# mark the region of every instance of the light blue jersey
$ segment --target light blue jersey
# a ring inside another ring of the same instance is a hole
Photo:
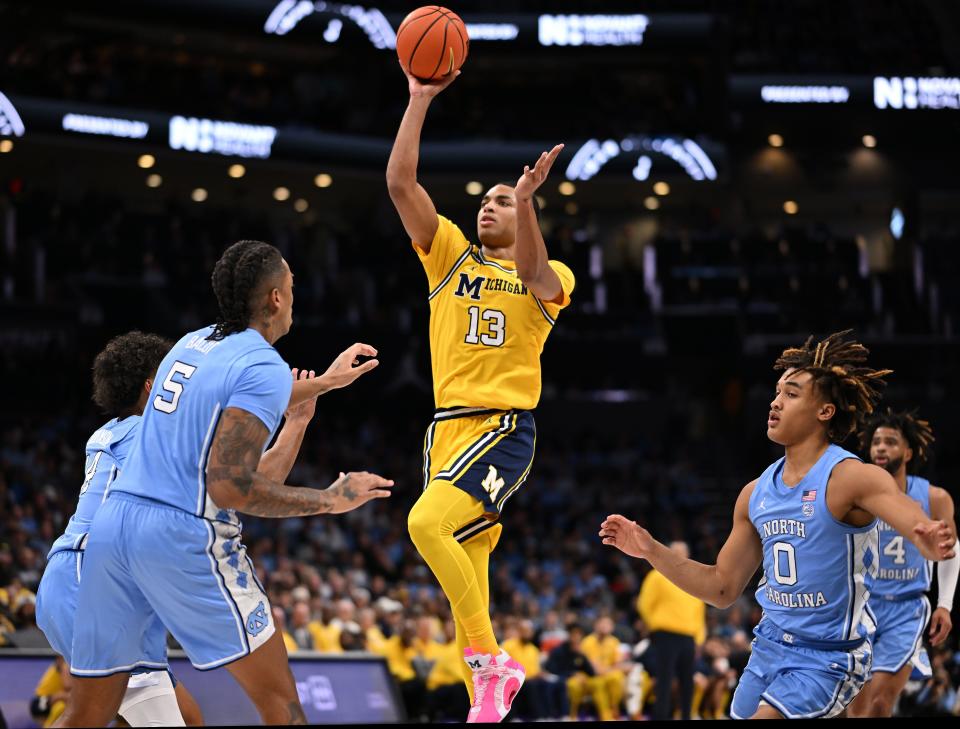
[[[269,430],[268,443],[275,432],[288,405],[292,384],[290,370],[274,348],[253,328],[219,340],[208,340],[212,326],[186,335],[177,342],[161,363],[144,412],[141,437],[136,442],[128,465],[113,485],[112,490],[154,500],[207,519],[239,524],[235,511],[218,508],[206,492],[205,472],[209,448],[221,413],[228,407],[240,408],[258,417]]]
[[[876,521],[865,527],[856,528],[836,520],[827,508],[826,493],[830,474],[840,461],[858,457],[835,445],[831,445],[796,487],[787,487],[781,478],[785,459],[780,459],[766,470],[757,482],[749,503],[749,515],[762,540],[764,577],[755,595],[766,617],[788,636],[840,649],[858,644],[867,635],[861,621],[878,562]]]
[[[891,526],[879,520],[879,571],[872,590],[873,595],[896,597],[916,596],[929,590],[932,577],[931,564],[911,541],[894,530]],[[928,480],[908,475],[906,495],[918,502],[926,515],[930,517],[930,484]]]
[[[765,471],[756,484],[749,503],[749,516],[763,544],[764,577],[755,595],[765,614],[756,628],[751,655],[736,690],[730,710],[733,718],[751,719],[762,702],[771,705],[787,718],[828,718],[838,716],[861,689],[869,674],[872,658],[870,641],[865,639],[874,624],[864,614],[878,560],[876,522],[858,529],[836,520],[827,508],[826,495],[830,475],[837,463],[856,456],[832,444],[796,487],[787,487],[781,478],[786,459],[780,459]]]
[[[930,588],[932,573],[931,565],[912,542],[881,520],[879,524],[879,568],[868,607],[877,625],[872,641],[874,657],[872,672],[897,673],[910,662],[926,675],[930,675],[929,661],[924,665],[923,633],[931,614],[931,605],[925,594]],[[930,517],[930,483],[925,479],[908,476],[906,494],[919,503],[925,514]]]
[[[110,487],[120,471],[135,439],[141,419],[137,414],[121,420],[114,418],[102,426],[91,435],[86,444],[85,477],[80,490],[76,511],[69,521],[65,531],[53,544],[48,554],[48,559],[59,551],[80,549],[86,537],[95,514],[105,498]]]
[[[209,327],[182,337],[161,363],[143,415],[140,432],[122,470],[90,527],[78,597],[71,655],[71,673],[80,676],[105,676],[113,673],[166,667],[166,651],[144,640],[161,624],[180,642],[196,669],[205,670],[228,664],[256,650],[276,632],[269,602],[241,540],[241,526],[235,512],[219,508],[207,493],[205,475],[208,455],[220,415],[231,406],[259,417],[272,437],[287,407],[292,387],[291,372],[272,346],[253,328],[212,342],[206,338],[213,330]]]

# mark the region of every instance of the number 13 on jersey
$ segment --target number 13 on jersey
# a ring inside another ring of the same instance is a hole
[[[469,344],[480,344],[497,347],[503,345],[505,338],[505,314],[497,309],[486,309],[482,310],[477,306],[469,306],[468,313],[470,318],[469,329],[464,341]],[[487,324],[488,331],[480,334],[480,324],[481,320]]]

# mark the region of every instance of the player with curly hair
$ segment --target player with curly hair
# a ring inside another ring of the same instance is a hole
[[[291,378],[291,371],[273,346],[293,325],[293,275],[278,249],[260,241],[240,241],[227,249],[216,265],[211,279],[221,312],[216,324],[184,335],[150,373],[152,386],[140,392],[136,405],[144,414],[119,476],[102,461],[88,464],[88,473],[110,480],[109,492],[90,524],[77,603],[71,651],[71,673],[75,679],[62,726],[106,726],[121,705],[131,671],[167,669],[166,650],[154,626],[165,625],[200,671],[226,666],[256,706],[264,723],[306,723],[280,633],[276,630],[268,600],[242,542],[240,513],[271,517],[342,513],[389,494],[392,482],[367,472],[343,474],[327,489],[298,488],[284,484],[303,434],[278,435],[279,453],[264,452],[284,415],[288,410],[330,390],[346,386],[377,365],[376,359],[357,365],[359,356],[377,354],[369,345],[352,345],[321,376]],[[109,433],[96,440],[112,444]]]
[[[599,529],[603,543],[647,561],[678,587],[716,607],[727,608],[738,598],[761,563],[765,573],[755,595],[763,610],[749,661],[730,706],[733,718],[809,718],[838,716],[859,691],[867,677],[872,656],[868,635],[873,626],[865,607],[877,561],[877,516],[883,519],[914,544],[928,560],[952,558],[953,532],[945,522],[930,519],[917,502],[903,494],[890,474],[839,447],[874,410],[887,370],[875,370],[866,365],[868,350],[843,331],[816,343],[811,336],[802,347],[786,349],[774,365],[781,372],[767,420],[767,438],[785,448],[785,455],[743,488],[735,505],[732,531],[712,566],[678,556],[634,522],[620,515],[609,515]]]
[[[945,642],[952,628],[951,613],[960,563],[960,555],[938,562],[938,605],[931,615],[930,602],[925,593],[930,590],[932,574],[929,562],[910,541],[906,540],[884,521],[879,522],[879,566],[868,604],[877,627],[872,639],[873,661],[869,680],[848,710],[849,717],[890,717],[897,700],[914,670],[927,677],[933,674],[923,643],[923,631],[930,620],[930,643],[935,646]],[[929,423],[918,418],[915,412],[896,412],[889,408],[871,419],[860,433],[860,448],[874,464],[888,471],[895,478],[899,490],[918,503],[931,518],[942,520],[955,529],[953,500],[948,492],[918,475],[927,462],[934,437]]]

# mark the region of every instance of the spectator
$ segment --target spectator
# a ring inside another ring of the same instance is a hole
[[[702,644],[706,637],[706,603],[682,591],[653,569],[643,582],[638,600],[638,611],[650,632],[651,646],[655,653],[653,671],[655,698],[654,719],[667,721],[672,715],[671,707],[673,679],[678,678],[681,717],[686,720],[691,719],[695,647]],[[689,558],[689,548],[685,542],[673,541],[668,547],[682,559]]]
[[[315,645],[313,635],[309,628],[310,618],[310,608],[306,601],[299,601],[294,604],[291,614],[290,629],[290,634],[295,642],[298,650],[315,650]]]
[[[462,721],[463,714],[469,710],[469,698],[464,681],[463,655],[456,641],[455,622],[451,619],[444,621],[443,630],[445,640],[436,653],[436,658],[428,677],[426,686],[428,693],[427,701],[428,713],[431,722],[448,720]]]
[[[296,652],[299,648],[298,644],[286,629],[286,617],[283,608],[275,604],[272,608],[272,614],[274,619],[275,629],[281,632],[282,638],[288,654]]]
[[[626,678],[621,659],[621,641],[613,635],[614,622],[609,616],[602,616],[595,621],[594,632],[583,639],[581,646],[582,653],[589,658],[594,668],[597,679],[605,696],[603,702],[597,705],[598,714],[601,721],[617,720],[620,716],[620,707],[624,694]]]
[[[578,720],[580,707],[584,697],[588,694],[592,697],[598,713],[609,713],[607,694],[603,687],[602,679],[598,678],[590,660],[580,651],[585,631],[579,624],[573,623],[567,626],[568,638],[566,642],[554,648],[550,653],[545,667],[547,671],[565,681],[569,703],[569,716],[571,720]]]
[[[30,712],[32,717],[39,722],[44,729],[53,725],[65,709],[69,696],[72,679],[66,661],[58,655],[39,681],[30,704]]]

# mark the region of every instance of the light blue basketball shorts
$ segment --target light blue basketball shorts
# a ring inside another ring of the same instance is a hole
[[[788,644],[782,641],[783,633],[765,619],[755,629],[752,653],[735,692],[730,711],[732,719],[750,719],[757,711],[761,702],[767,703],[787,718],[829,718],[838,715],[857,695],[867,679],[871,661],[870,643],[866,640],[855,648],[848,650],[824,649]]]
[[[167,665],[152,665],[144,656],[140,638],[158,619],[182,646],[195,668],[207,671],[244,657],[264,643],[275,631],[268,600],[240,540],[239,526],[204,519],[161,503],[120,492],[111,493],[95,515],[86,549],[75,618],[70,672],[79,676],[104,676],[141,667],[159,668]]]
[[[873,595],[868,603],[875,618],[877,628],[872,641],[874,657],[871,672],[897,673],[908,663],[912,662],[920,668],[923,664],[920,654],[923,650],[923,634],[931,615],[931,607],[928,599],[925,595],[902,601],[887,600],[880,596]]]
[[[72,646],[78,597],[81,581],[81,571],[84,559],[84,552],[79,550],[65,550],[55,553],[49,560],[37,591],[36,610],[37,625],[43,632],[52,648],[66,660],[68,664],[72,663]],[[140,661],[144,666],[157,667],[166,667],[166,631],[159,619],[154,619],[146,628],[141,636],[139,648]]]

